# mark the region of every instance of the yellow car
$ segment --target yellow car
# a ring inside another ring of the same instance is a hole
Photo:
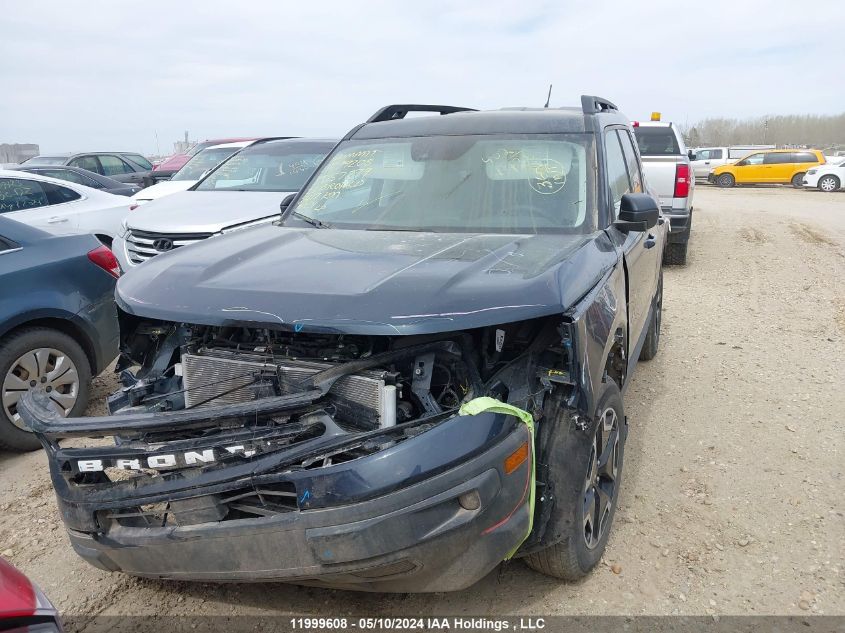
[[[789,183],[800,189],[805,172],[809,169],[825,163],[823,152],[816,150],[805,150],[785,149],[783,150],[767,150],[751,153],[735,163],[719,166],[712,170],[708,177],[709,181],[721,187],[732,187],[736,184],[778,183],[783,184]]]

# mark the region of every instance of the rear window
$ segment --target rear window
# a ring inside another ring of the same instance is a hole
[[[677,140],[673,131],[670,127],[649,127],[639,126],[634,128],[634,131],[641,155],[651,156],[680,155],[680,149]]]

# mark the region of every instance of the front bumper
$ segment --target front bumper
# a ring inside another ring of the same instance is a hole
[[[803,177],[802,184],[805,187],[816,188],[821,177],[821,174],[809,174],[805,173]]]
[[[131,449],[112,446],[81,449],[60,449],[54,440],[61,436],[93,435],[92,420],[65,421],[63,433],[30,398],[22,407],[24,419],[33,427],[46,447],[59,506],[76,553],[98,568],[146,577],[206,581],[282,581],[350,589],[395,592],[449,591],[468,587],[489,572],[526,537],[529,525],[530,457],[509,474],[504,471],[504,460],[531,439],[526,427],[512,416],[492,413],[445,417],[426,430],[400,440],[412,423],[365,433],[369,441],[385,442],[384,448],[363,457],[323,467],[300,467],[304,456],[325,453],[332,443],[360,441],[362,433],[319,437],[282,450],[270,451],[211,467],[187,469],[151,481],[90,483],[75,481],[68,464],[81,456],[88,460]],[[205,500],[285,487],[295,501],[288,510],[257,517],[191,522],[187,525],[137,525],[115,517],[125,510],[163,501],[189,503],[203,511]],[[127,425],[130,432],[156,430],[176,420],[188,427],[197,422],[185,419],[220,407],[160,414],[126,415],[100,419],[108,423],[123,418],[143,418]],[[231,411],[248,405],[228,405],[227,421],[232,421]],[[136,456],[153,449],[132,445]],[[218,424],[222,417],[206,413],[209,421]],[[161,454],[161,442],[155,442],[155,452]],[[290,405],[302,407],[307,397]]]

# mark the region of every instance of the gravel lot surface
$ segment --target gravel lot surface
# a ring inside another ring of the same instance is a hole
[[[454,594],[407,595],[358,594],[276,584],[222,585],[157,582],[101,572],[83,562],[71,551],[56,509],[43,454],[0,455],[0,553],[36,581],[65,615],[103,614],[310,614],[326,616],[358,615],[507,614],[845,614],[845,498],[843,494],[845,381],[845,195],[774,188],[720,190],[699,185],[689,261],[685,267],[665,269],[664,321],[660,352],[654,361],[640,364],[624,403],[631,423],[619,512],[604,562],[583,582],[568,585],[539,575],[517,560],[501,567],[470,589]],[[101,413],[103,396],[116,387],[113,375],[97,378],[89,414]]]

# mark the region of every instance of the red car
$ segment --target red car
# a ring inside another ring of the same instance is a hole
[[[239,137],[237,138],[228,138],[207,140],[196,144],[185,153],[175,154],[169,157],[157,165],[153,166],[153,171],[177,171],[186,164],[189,159],[200,151],[210,146],[227,143],[245,141],[256,140],[255,138]]]
[[[41,633],[61,633],[63,629],[59,620],[57,611],[42,592],[23,574],[4,559],[0,557],[0,631],[37,631]]]

